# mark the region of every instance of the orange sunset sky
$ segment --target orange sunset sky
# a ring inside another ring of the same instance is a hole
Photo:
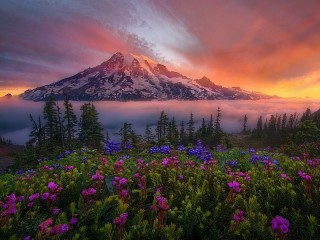
[[[0,2],[0,97],[7,93],[18,94],[27,89],[51,83],[108,60],[111,55],[119,51],[145,55],[191,78],[209,77],[214,83],[228,87],[239,86],[244,89],[287,97],[305,97],[320,98],[320,0],[271,0],[267,1],[261,0],[134,0],[63,0],[59,1],[49,0],[11,0]]]

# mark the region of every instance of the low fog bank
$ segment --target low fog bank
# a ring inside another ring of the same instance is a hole
[[[259,116],[262,115],[264,119],[269,118],[271,114],[296,113],[303,113],[308,106],[313,112],[320,108],[320,101],[308,99],[277,99],[275,100],[260,100],[256,101],[240,100],[231,101],[225,100],[201,101],[159,101],[137,102],[109,102],[103,101],[94,103],[100,115],[100,120],[105,130],[108,131],[110,137],[121,128],[124,122],[132,123],[137,133],[143,134],[146,124],[155,126],[162,110],[171,118],[174,116],[177,123],[188,120],[192,111],[197,126],[201,124],[202,118],[209,119],[211,114],[216,118],[217,108],[220,107],[222,111],[221,122],[225,131],[229,133],[241,131],[243,123],[243,118],[246,113],[248,117],[248,127],[254,129]],[[42,113],[44,102],[35,102],[23,100],[17,97],[0,99],[0,136],[10,139],[15,143],[24,145],[27,140],[31,127],[29,116],[30,112],[36,120]],[[75,111],[79,118],[80,112],[80,106],[85,102],[72,102]],[[64,102],[59,102],[61,109]]]

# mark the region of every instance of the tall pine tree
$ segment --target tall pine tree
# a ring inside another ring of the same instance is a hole
[[[73,110],[73,106],[72,105],[69,101],[68,97],[65,93],[64,98],[64,105],[65,111],[63,121],[65,124],[65,129],[66,133],[65,135],[66,145],[68,148],[72,148],[75,144],[75,138],[77,122],[77,118]]]
[[[99,121],[99,116],[93,104],[87,103],[83,105],[82,105],[80,109],[82,111],[79,123],[79,139],[82,145],[89,147],[96,148],[100,148],[104,137],[103,133],[103,129],[100,122]]]

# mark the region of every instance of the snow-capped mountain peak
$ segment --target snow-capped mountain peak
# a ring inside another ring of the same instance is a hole
[[[240,89],[229,88],[225,88],[216,85],[206,78],[205,79],[193,80],[177,72],[168,70],[167,67],[145,56],[129,53],[124,54],[118,51],[108,60],[95,67],[87,69],[73,76],[66,78],[54,83],[26,91],[22,96],[25,99],[37,101],[46,100],[52,92],[57,100],[63,99],[65,92],[71,100],[116,100],[120,101],[139,100],[150,100],[154,99],[161,100],[177,99],[184,100],[217,99],[251,99],[270,98],[270,96],[261,94],[248,92]]]

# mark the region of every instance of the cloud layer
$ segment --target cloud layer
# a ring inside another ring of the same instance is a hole
[[[198,78],[205,74],[216,83],[228,86],[240,86],[247,89],[285,96],[310,96],[319,98],[320,56],[320,16],[317,11],[320,7],[320,2],[316,0],[302,1],[287,1],[283,0],[261,1],[245,0],[241,1],[203,0],[199,1],[183,0],[159,0],[151,1],[143,0],[93,1],[77,0],[51,1],[46,0],[13,0],[0,2],[0,93],[10,89],[21,89],[50,83],[80,71],[88,67],[97,65],[109,58],[113,53],[119,51],[141,53],[168,65],[173,69],[191,77]]]

